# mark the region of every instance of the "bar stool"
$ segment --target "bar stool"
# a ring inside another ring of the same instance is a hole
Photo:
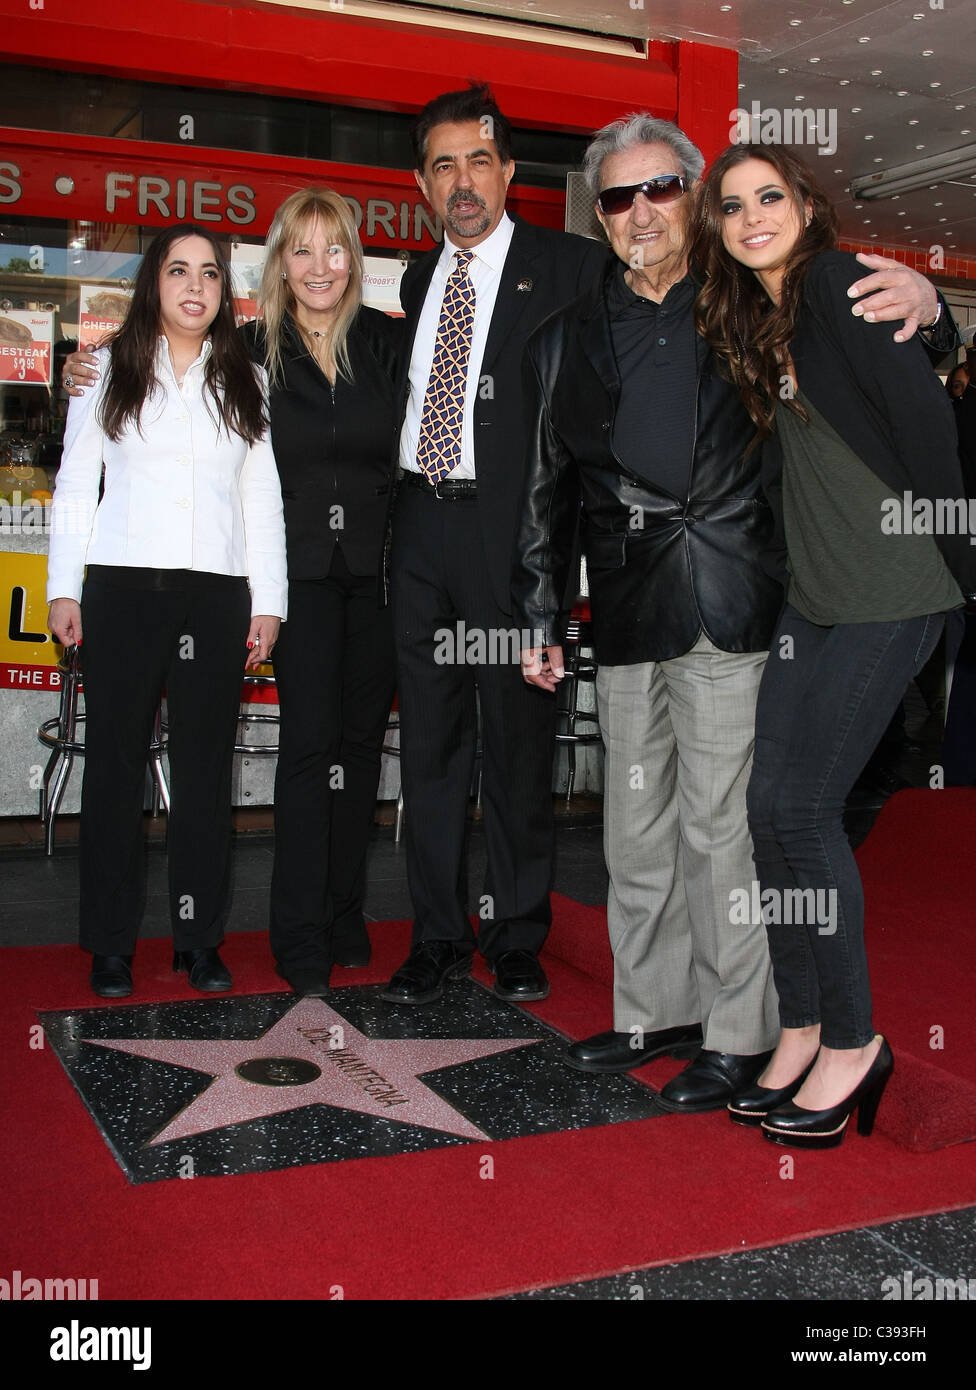
[[[394,844],[401,843],[404,812],[404,800],[401,776],[401,782],[397,798],[394,827]],[[392,707],[387,725],[387,735],[396,732],[399,737],[400,723],[398,705],[398,697],[395,693]],[[397,743],[384,742],[382,749],[382,754],[399,759],[400,755],[399,738]]]
[[[476,689],[476,719],[477,723],[476,744],[472,790],[475,796],[477,811],[482,812],[483,762],[482,729],[480,695]],[[394,826],[394,844],[401,843],[404,818],[404,798],[401,777],[401,783],[397,799]],[[400,723],[398,704],[398,697],[395,695],[387,727],[387,734],[395,732],[399,735]],[[388,756],[400,759],[399,741],[395,744],[384,742],[382,752]]]
[[[568,758],[566,805],[571,801],[576,775],[576,747],[600,743],[602,739],[597,713],[579,710],[579,689],[581,680],[594,684],[599,665],[592,656],[583,656],[583,649],[592,650],[592,645],[589,598],[584,594],[577,600],[568,623],[563,648],[565,675],[560,685],[560,706],[557,711],[557,725],[556,742],[566,746]],[[580,730],[579,725],[596,724],[596,730]]]
[[[248,673],[243,676],[242,697],[241,704],[251,704],[250,691],[267,692],[276,691],[276,681],[274,676]],[[276,704],[274,713],[243,713],[239,715],[238,725],[244,723],[244,732],[248,732],[251,724],[259,724],[280,727],[280,712]],[[234,747],[235,754],[278,755],[278,743],[248,744],[238,740]]]
[[[62,675],[59,709],[57,717],[44,721],[38,728],[38,739],[52,750],[43,774],[39,797],[39,814],[45,833],[46,855],[53,854],[55,820],[70,774],[74,758],[85,754],[85,743],[79,737],[79,726],[85,722],[86,715],[78,712],[78,696],[84,693],[78,648],[74,646],[64,649],[58,668]],[[159,706],[155,713],[148,754],[148,762],[153,781],[152,814],[158,815],[161,803],[168,813],[170,806],[170,793],[161,760],[167,745],[167,732]],[[54,776],[53,791],[49,786]]]

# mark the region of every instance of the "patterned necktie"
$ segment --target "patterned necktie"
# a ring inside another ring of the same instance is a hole
[[[417,456],[418,466],[433,484],[448,476],[461,461],[461,442],[466,386],[475,309],[475,289],[468,275],[468,266],[474,253],[470,250],[456,251],[456,265],[447,281],[435,342],[433,360],[421,418]]]

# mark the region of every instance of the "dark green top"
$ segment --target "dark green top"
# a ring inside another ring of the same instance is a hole
[[[839,623],[886,622],[946,611],[962,604],[962,595],[931,535],[885,533],[882,528],[884,502],[893,492],[851,449],[799,390],[796,397],[808,414],[808,423],[780,402],[775,418],[783,454],[783,507],[789,571],[788,600],[801,616],[816,625],[829,626]]]

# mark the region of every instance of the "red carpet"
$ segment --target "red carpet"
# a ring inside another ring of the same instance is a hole
[[[973,1089],[964,1071],[974,1032],[969,1018],[974,950],[966,868],[976,840],[976,792],[901,793],[886,808],[863,853],[877,1022],[895,1046],[896,1073],[870,1141],[851,1134],[839,1151],[788,1154],[719,1114],[666,1117],[606,1127],[236,1177],[177,1180],[130,1186],[50,1049],[30,1046],[37,1010],[89,1007],[85,957],[74,947],[7,949],[0,995],[5,1087],[3,1235],[0,1273],[98,1279],[100,1298],[331,1298],[418,1299],[468,1298],[730,1251],[976,1203],[976,1149],[950,1141],[972,1134]],[[609,1026],[609,991],[594,976],[608,960],[601,913],[558,898],[548,963],[553,994],[531,1010],[574,1037]],[[169,974],[169,944],[160,940],[140,944],[135,1003],[186,997],[185,981]],[[231,936],[225,954],[242,993],[277,989],[262,935]],[[374,929],[375,959],[369,970],[342,972],[341,984],[384,979],[406,953],[407,926],[395,923]],[[661,1061],[641,1070],[640,1078],[658,1086],[682,1065]],[[494,1157],[494,1178],[480,1178],[480,1160],[487,1151]],[[931,1049],[932,1029],[943,1029],[944,1049]]]

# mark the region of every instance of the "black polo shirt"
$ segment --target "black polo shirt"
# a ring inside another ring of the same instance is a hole
[[[613,448],[622,465],[656,487],[681,499],[687,498],[695,443],[697,400],[697,370],[694,319],[695,285],[688,275],[669,289],[661,305],[635,294],[625,282],[626,265],[620,261],[608,284],[608,306],[612,342],[621,381],[621,395],[614,423]]]

